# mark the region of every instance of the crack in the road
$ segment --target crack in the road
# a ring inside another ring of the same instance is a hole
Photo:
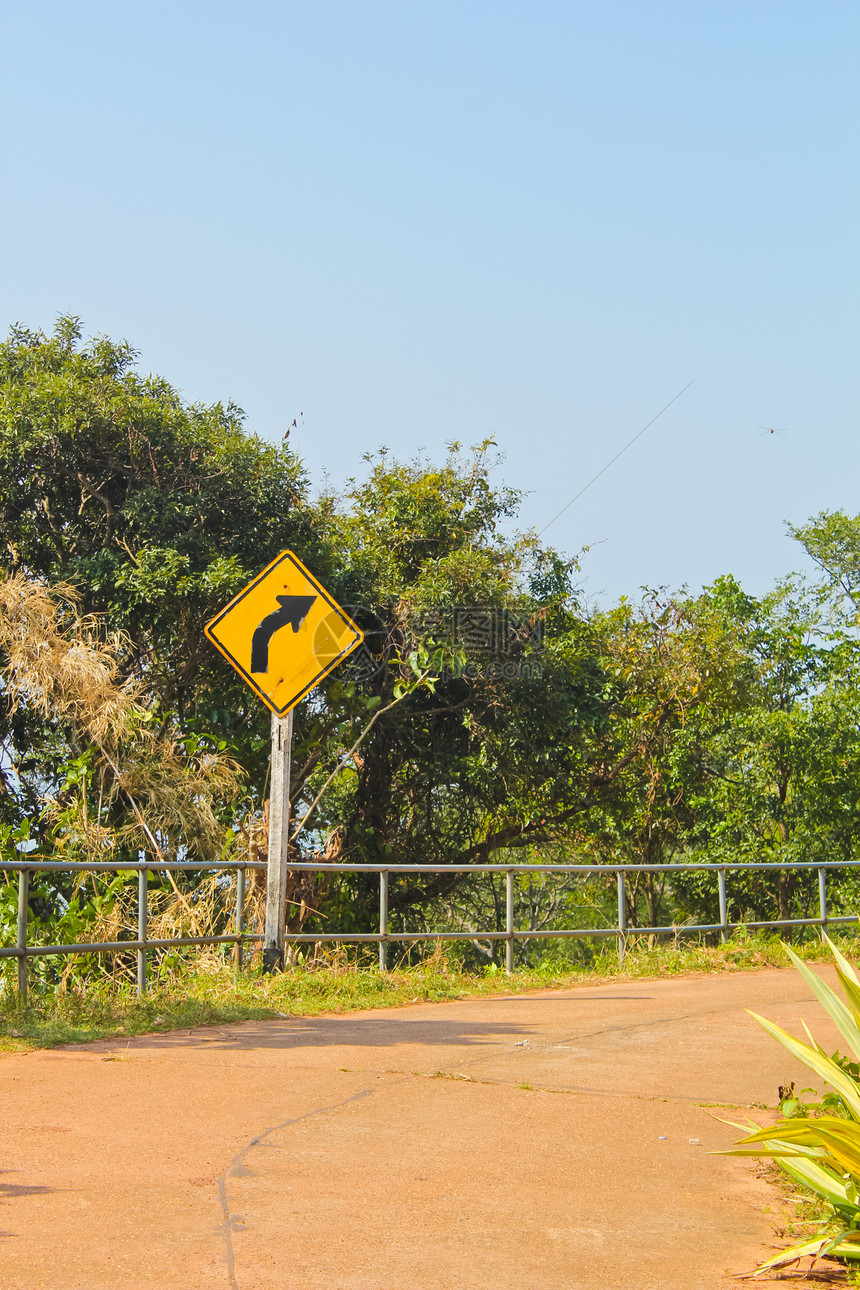
[[[661,1094],[645,1094],[623,1089],[619,1090],[596,1088],[585,1086],[530,1084],[525,1088],[522,1082],[450,1072],[441,1070],[430,1072],[397,1072],[390,1070],[386,1074],[397,1074],[407,1077],[412,1076],[425,1079],[447,1079],[457,1082],[467,1082],[479,1085],[560,1094],[620,1098],[659,1103],[672,1103],[745,1109],[756,1109],[757,1103],[739,1103],[695,1095]]]
[[[218,1194],[224,1220],[217,1230],[224,1238],[226,1250],[226,1262],[231,1290],[240,1290],[236,1274],[232,1234],[242,1220],[240,1216],[231,1213],[226,1181],[231,1175],[242,1176],[240,1170],[247,1172],[245,1161],[248,1153],[255,1147],[263,1144],[265,1139],[274,1133],[305,1120],[334,1111],[371,1095],[376,1089],[364,1089],[341,1101],[288,1119],[279,1124],[264,1129],[249,1141],[233,1158],[229,1166],[217,1180]]]
[[[712,1008],[662,1017],[644,1022],[636,1021],[616,1026],[607,1026],[591,1031],[555,1037],[550,1044],[532,1044],[531,1039],[525,1045],[521,1042],[508,1046],[507,1051],[512,1056],[519,1047],[524,1052],[549,1052],[571,1042],[583,1042],[592,1038],[601,1038],[607,1035],[663,1026],[696,1018],[710,1017],[737,1010],[732,1006],[721,1005]],[[485,1052],[480,1052],[473,1057],[461,1060],[459,1064],[470,1067],[492,1058]],[[798,999],[778,1002],[781,1007],[814,1002],[813,996],[805,996]],[[595,1091],[582,1089],[576,1091]]]
[[[616,1026],[606,1026],[593,1031],[564,1036],[561,1040],[561,1044],[572,1041],[581,1041],[610,1034],[640,1029],[646,1029],[697,1018],[713,1017],[718,1014],[737,1011],[734,1006],[721,1005],[713,1008],[657,1018],[644,1022],[638,1021]],[[799,999],[781,1002],[781,1006],[792,1006],[799,1004],[815,1002],[811,995]],[[535,1047],[546,1051],[559,1046],[556,1041],[552,1044],[539,1045]]]
[[[513,1055],[518,1047],[524,1053],[546,1053],[564,1046],[567,1041],[582,1042],[592,1038],[661,1026],[692,1019],[709,1017],[733,1011],[732,1007],[720,1005],[712,1008],[658,1018],[645,1022],[633,1022],[618,1026],[607,1026],[593,1031],[564,1036],[560,1040],[556,1039],[550,1044],[517,1043],[507,1049],[508,1054]],[[626,1097],[647,1101],[660,1101],[698,1105],[705,1100],[700,1096],[669,1094],[657,1094],[647,1095],[630,1091],[574,1086],[544,1085],[532,1085],[534,1091],[542,1091],[608,1097]],[[500,1079],[459,1076],[471,1082],[508,1087],[520,1087],[519,1082]],[[457,1064],[470,1068],[492,1059],[483,1052]],[[812,996],[804,996],[795,1000],[781,1001],[782,1006],[793,1006],[814,1001]],[[425,1073],[414,1072],[425,1077]]]

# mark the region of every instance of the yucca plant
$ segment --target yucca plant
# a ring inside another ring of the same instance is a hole
[[[856,1070],[860,1057],[860,982],[852,967],[828,937],[824,937],[833,955],[844,1000],[786,945],[786,952],[837,1028],[854,1058],[853,1064],[835,1054],[830,1058],[803,1025],[810,1043],[805,1043],[749,1009],[749,1014],[772,1037],[834,1090],[822,1104],[838,1113],[799,1118],[782,1116],[776,1123],[748,1134],[731,1150],[721,1154],[773,1158],[792,1179],[819,1196],[832,1210],[816,1239],[799,1244],[761,1265],[756,1274],[811,1256],[813,1260],[826,1255],[851,1260],[860,1259],[860,1082],[846,1067]],[[786,1110],[786,1100],[781,1100],[781,1109]]]

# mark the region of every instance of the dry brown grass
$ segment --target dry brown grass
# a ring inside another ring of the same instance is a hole
[[[101,637],[96,620],[79,615],[75,591],[64,584],[53,588],[19,573],[0,583],[0,647],[7,656],[6,683],[12,702],[28,704],[48,718],[60,713],[94,741],[115,744],[143,714],[136,686],[121,680],[118,657],[123,642],[121,636]]]
[[[58,849],[70,858],[106,860],[117,847],[148,853],[157,859],[173,859],[183,847],[203,863],[221,855],[226,833],[218,814],[224,803],[239,798],[243,772],[233,760],[215,751],[189,750],[172,731],[159,727],[143,703],[139,685],[123,677],[120,662],[124,642],[121,634],[105,635],[98,620],[80,615],[75,591],[65,586],[51,587],[19,573],[0,584],[0,649],[6,656],[4,679],[12,705],[24,705],[67,728],[73,753],[93,749],[98,781],[98,808],[94,816],[88,804],[86,782],[76,796],[44,798],[47,821],[55,827]]]

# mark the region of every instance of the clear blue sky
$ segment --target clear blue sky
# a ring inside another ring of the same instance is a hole
[[[14,321],[49,328],[60,311],[79,313],[88,329],[132,340],[146,369],[160,372],[195,400],[235,399],[259,434],[277,439],[299,410],[306,420],[294,441],[316,481],[326,469],[337,484],[362,469],[361,454],[384,444],[401,455],[494,436],[506,456],[502,476],[529,491],[521,521],[540,527],[694,375],[699,380],[545,535],[567,551],[594,544],[585,561],[588,591],[609,598],[645,585],[699,585],[728,570],[758,593],[802,560],[782,525],[829,507],[858,512],[858,77],[860,6],[838,0],[647,1],[398,0],[127,3],[30,0],[6,5],[2,31],[2,328]],[[759,436],[758,423],[789,427],[787,436]]]

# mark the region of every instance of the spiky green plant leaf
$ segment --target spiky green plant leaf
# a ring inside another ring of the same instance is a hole
[[[848,1219],[853,1219],[856,1214],[856,1207],[848,1195],[846,1181],[831,1169],[815,1160],[797,1157],[792,1159],[780,1158],[780,1166],[796,1182],[816,1193],[832,1205],[834,1209]]]
[[[777,1025],[760,1016],[751,1010],[746,1010],[761,1027],[794,1056],[839,1092],[854,1119],[860,1121],[860,1087],[830,1058],[799,1040]]]
[[[810,1242],[801,1243],[762,1264],[754,1275],[793,1263],[808,1255],[814,1260],[825,1255],[853,1259],[860,1259],[860,1081],[852,1076],[836,1058],[829,1058],[803,1022],[809,1044],[797,1039],[781,1027],[750,1011],[750,1015],[782,1046],[835,1090],[852,1119],[830,1114],[803,1118],[783,1118],[771,1126],[755,1127],[729,1151],[720,1154],[763,1156],[777,1160],[789,1176],[824,1199],[844,1225],[834,1234],[832,1230]],[[835,960],[837,975],[847,1003],[786,945],[788,955],[843,1036],[856,1058],[860,1047],[860,983],[851,965],[826,937]]]
[[[834,1116],[823,1116],[812,1119],[781,1121],[775,1125],[762,1128],[742,1139],[738,1147],[760,1142],[774,1143],[777,1139],[781,1148],[807,1148],[806,1154],[818,1151],[831,1159],[843,1172],[860,1175],[860,1125]]]
[[[795,954],[789,945],[784,946],[789,957],[834,1023],[856,1058],[860,1061],[860,1026],[856,1017],[852,1011],[826,982]]]
[[[846,976],[853,980],[856,984],[860,984],[860,982],[853,967],[826,933],[824,936],[825,941],[832,953],[837,966],[841,971]]]

